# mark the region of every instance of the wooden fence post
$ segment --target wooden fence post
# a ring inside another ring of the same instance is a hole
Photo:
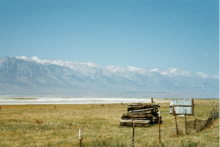
[[[0,112],[1,110],[1,105],[0,107]]]
[[[212,113],[213,109],[212,109],[208,118],[210,118]]]
[[[159,143],[161,143],[161,142],[160,129],[160,111],[158,112],[159,116]]]
[[[81,147],[81,129],[79,129],[79,146]]]
[[[151,98],[151,103],[153,103],[153,98]]]
[[[205,114],[202,122],[202,126],[206,115],[206,112]],[[210,115],[212,112],[211,110],[211,112]]]
[[[192,117],[194,114],[194,97],[192,100]]]
[[[187,134],[187,124],[186,121],[187,123],[186,116],[186,108],[185,110],[185,134]]]
[[[176,130],[177,136],[178,138],[178,127],[177,122],[175,109],[174,110],[175,120],[176,126]]]
[[[204,121],[206,114],[206,112],[203,119],[203,121]],[[212,110],[211,113],[209,114],[212,114]]]
[[[133,120],[133,130],[132,143],[132,147],[134,147],[134,138],[135,132],[134,134],[135,130],[135,124]]]
[[[54,105],[54,109],[56,109],[56,105]]]

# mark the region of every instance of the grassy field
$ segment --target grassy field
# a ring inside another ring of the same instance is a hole
[[[122,114],[127,112],[127,104],[85,104],[83,105],[56,105],[56,109],[54,109],[54,105],[9,105],[1,106],[0,117],[0,147],[9,147],[20,146],[25,147],[36,146],[73,147],[79,146],[78,132],[81,128],[82,138],[82,146],[86,147],[99,146],[107,146],[111,147],[120,146],[130,147],[132,142],[132,127],[125,127],[120,126],[120,122]],[[215,120],[213,124],[209,127],[200,132],[195,132],[185,135],[184,132],[184,117],[177,117],[178,125],[183,132],[180,136],[176,137],[175,132],[175,118],[169,114],[169,103],[161,103],[160,109],[162,118],[164,122],[161,126],[161,144],[159,144],[158,133],[158,125],[156,124],[146,128],[140,127],[135,127],[135,147],[167,146],[172,147],[181,147],[196,146],[200,147],[204,146],[211,147],[219,147],[219,119]],[[198,119],[203,119],[205,114],[207,119],[212,108],[216,108],[219,104],[219,100],[199,100],[195,99],[195,113]],[[196,119],[192,116],[187,116],[187,121]]]

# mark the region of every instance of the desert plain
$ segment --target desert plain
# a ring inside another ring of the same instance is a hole
[[[120,122],[122,114],[127,112],[127,103],[119,103],[117,104],[65,104],[59,105],[60,104],[52,105],[48,104],[42,105],[1,105],[0,118],[0,147],[16,147],[14,146],[22,147],[41,147],[45,146],[62,147],[79,147],[79,129],[81,129],[82,139],[82,147],[128,147],[132,146],[132,137],[133,129],[132,127],[120,126]],[[159,128],[158,124],[154,124],[150,127],[135,127],[134,147],[160,147],[164,146],[175,147],[219,147],[219,118],[213,121],[211,125],[198,132],[194,131],[185,135],[185,117],[177,117],[177,123],[180,131],[180,135],[176,136],[176,130],[175,117],[169,114],[170,104],[166,98],[164,102],[160,102],[160,110],[163,122],[160,126],[161,130],[161,143],[159,143]],[[195,99],[194,102],[195,103],[194,112],[198,119],[203,120],[207,120],[213,107],[218,111],[219,105],[219,99]],[[195,120],[195,116],[187,115],[187,121]]]

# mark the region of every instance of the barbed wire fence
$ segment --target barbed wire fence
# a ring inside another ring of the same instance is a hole
[[[195,120],[189,121],[186,122],[187,128],[187,133],[191,133],[196,131],[197,132],[201,131],[206,128],[213,124],[213,121],[219,118],[219,111],[215,109],[212,109],[209,116],[207,120],[205,120],[197,119],[195,116]]]
[[[219,108],[218,110],[214,108],[211,111],[209,116],[207,120],[197,119],[195,116],[195,120],[189,121],[186,122],[187,128],[187,132],[185,133],[189,134],[193,132],[197,132],[201,131],[206,128],[212,125],[214,121],[214,120],[219,119]],[[71,140],[76,138],[78,137],[74,137],[67,139],[63,140],[53,143],[49,143],[42,145],[38,146],[41,147],[46,147],[56,145],[63,142]],[[154,130],[156,131],[151,132],[151,135],[156,137],[158,134],[157,129]],[[132,143],[129,138],[126,142],[128,145],[132,146]],[[178,131],[181,131],[181,126],[183,125],[179,126],[178,127]],[[141,136],[137,136],[137,140],[139,137]],[[173,131],[174,130],[170,131],[173,132]],[[87,133],[86,135],[88,135]],[[133,145],[135,145],[134,143]],[[93,146],[95,146],[94,144]],[[182,133],[183,135],[183,132]]]

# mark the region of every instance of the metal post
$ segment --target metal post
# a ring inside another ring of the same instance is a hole
[[[134,135],[135,129],[135,125],[133,120],[133,130],[132,143],[132,147],[134,147],[134,137],[135,133]]]
[[[187,123],[186,116],[186,109],[185,111],[185,134],[187,134],[187,124],[186,121]]]
[[[81,129],[79,129],[79,146],[81,147]]]
[[[196,116],[195,118],[194,129],[195,131],[196,123]]]
[[[159,143],[161,143],[161,139],[160,132],[160,111],[159,113]]]

